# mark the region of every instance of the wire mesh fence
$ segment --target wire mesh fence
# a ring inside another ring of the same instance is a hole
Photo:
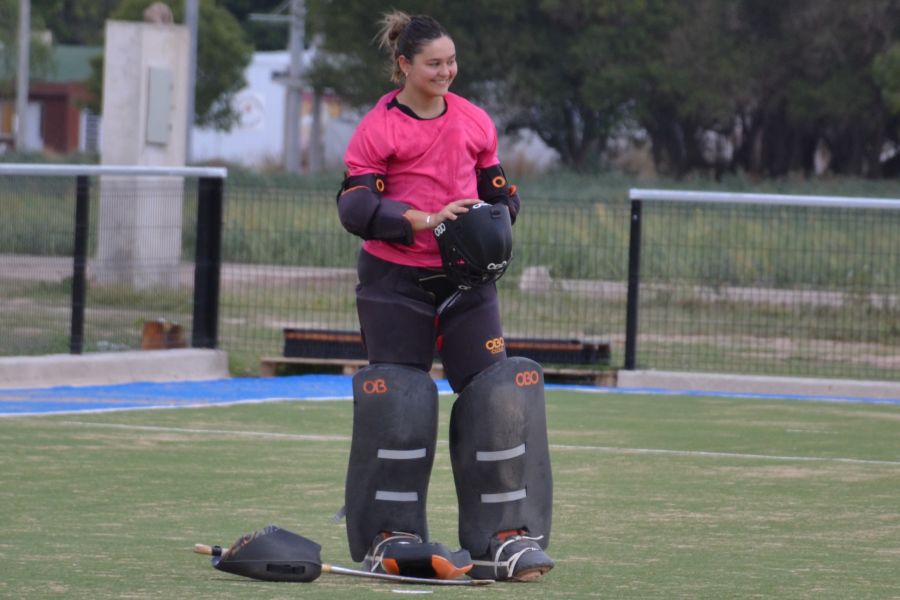
[[[75,205],[75,179],[2,177],[0,183],[2,198],[0,205],[0,262],[0,297],[0,352],[9,355],[21,355],[68,352],[69,348],[74,209]]]
[[[341,228],[334,206],[334,193],[321,190],[288,189],[230,186],[226,193],[223,230],[223,247],[222,292],[220,300],[220,345],[231,354],[246,356],[251,363],[254,357],[282,353],[284,328],[295,327],[354,330],[357,326],[354,299],[356,241]]]
[[[639,368],[900,380],[900,210],[730,204],[645,202],[643,213],[635,367]],[[334,205],[334,190],[256,182],[227,182],[221,222],[221,266],[218,290],[218,346],[228,352],[234,374],[255,374],[262,357],[282,354],[286,328],[358,331],[354,292],[359,240],[342,229]],[[184,329],[182,343],[190,344],[196,316],[195,257],[199,186],[195,176],[114,187],[97,176],[90,184],[82,352],[138,349],[147,343],[147,324],[162,322]],[[512,265],[499,284],[506,337],[602,340],[610,345],[614,369],[625,363],[631,208],[625,197],[573,203],[525,196],[525,207],[514,229],[515,245]],[[74,219],[77,193],[75,177],[0,176],[0,351],[3,356],[70,352],[72,343]]]
[[[283,352],[285,328],[358,331],[355,303],[356,262],[361,242],[341,227],[334,204],[334,190],[305,190],[263,189],[228,186],[224,225],[220,343],[230,354],[245,355],[246,359]],[[515,246],[512,265],[499,283],[505,331],[509,338],[558,338],[587,340],[621,338],[626,293],[623,278],[627,270],[627,203],[620,201],[614,205],[594,204],[577,206],[542,202],[531,202],[514,228]],[[606,299],[598,305],[597,293]]]
[[[0,174],[0,276],[0,355],[21,355],[128,350],[148,347],[144,324],[164,322],[170,328],[169,347],[189,346],[196,300],[194,293],[198,177],[162,175],[150,170],[142,175],[75,176],[66,170],[49,175]]]
[[[840,207],[736,204],[723,203],[645,202],[641,246],[641,274],[637,366],[657,369],[873,379],[900,379],[900,210],[856,207],[852,202]]]

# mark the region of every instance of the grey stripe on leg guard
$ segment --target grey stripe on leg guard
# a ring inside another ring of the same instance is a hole
[[[354,561],[362,561],[375,536],[383,531],[402,531],[416,534],[427,541],[428,537],[425,505],[437,434],[438,396],[436,385],[428,374],[420,370],[400,365],[376,364],[361,369],[353,376],[354,410],[352,442],[345,489],[346,523],[351,555]]]
[[[544,548],[548,545],[552,516],[552,479],[548,444],[542,369],[536,362],[516,356],[495,364],[473,378],[454,403],[450,425],[450,451],[459,505],[459,534],[461,546],[469,550],[473,558],[487,554],[491,537],[497,532],[513,529],[527,529],[531,537],[543,536],[538,543]]]

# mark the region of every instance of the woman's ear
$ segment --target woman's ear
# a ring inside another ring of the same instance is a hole
[[[398,58],[398,65],[402,73],[407,77],[412,67],[412,63],[407,57],[401,54]]]

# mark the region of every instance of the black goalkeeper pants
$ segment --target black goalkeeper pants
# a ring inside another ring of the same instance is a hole
[[[389,363],[406,365],[426,371],[430,370],[437,350],[452,390],[458,393],[476,375],[487,367],[506,358],[496,287],[491,283],[472,290],[458,291],[447,280],[441,270],[405,266],[387,262],[361,250],[358,262],[357,308],[363,340],[370,363]]]

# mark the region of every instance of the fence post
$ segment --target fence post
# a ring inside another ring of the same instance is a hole
[[[89,210],[90,184],[88,176],[79,174],[76,178],[76,191],[74,237],[73,262],[73,273],[71,297],[70,340],[70,354],[81,354],[83,350],[84,336],[84,318],[86,303],[86,270],[89,229]]]
[[[201,177],[198,181],[198,203],[196,233],[192,337],[192,346],[198,348],[217,348],[219,295],[221,260],[221,244],[223,217],[223,179],[214,177]]]
[[[642,200],[631,200],[631,216],[629,246],[628,282],[627,297],[626,322],[624,370],[634,370],[636,366],[636,352],[638,320],[638,311],[640,275],[641,226]]]

